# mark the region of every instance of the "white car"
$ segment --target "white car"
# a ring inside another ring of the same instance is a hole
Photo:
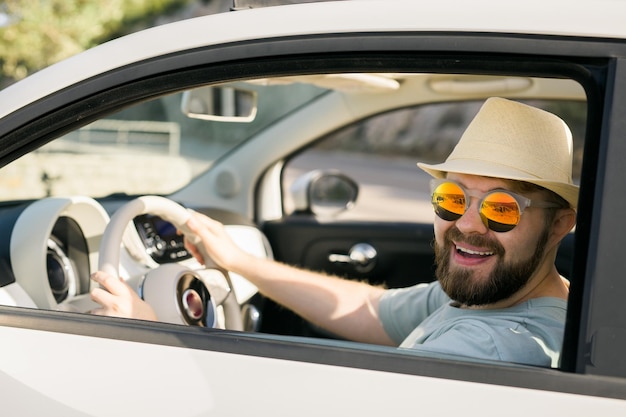
[[[626,2],[615,0],[575,1],[383,1],[322,2],[251,8],[237,1],[237,10],[156,27],[103,44],[50,67],[0,91],[0,353],[1,414],[8,416],[231,416],[406,415],[527,416],[531,415],[626,416],[626,256],[626,222],[618,216],[626,211],[626,123]],[[247,278],[198,264],[185,249],[177,232],[192,209],[222,220],[237,243],[257,256],[395,288],[433,280],[432,220],[427,177],[416,166],[416,161],[443,161],[482,102],[490,96],[508,97],[549,109],[565,119],[574,132],[575,172],[580,191],[577,227],[562,244],[557,266],[572,281],[564,340],[559,363],[547,368],[423,353],[340,340],[263,297]],[[156,310],[161,323],[92,315],[90,272],[105,268],[128,280]]]

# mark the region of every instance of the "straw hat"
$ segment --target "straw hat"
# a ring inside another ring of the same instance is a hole
[[[571,207],[576,208],[578,199],[578,186],[574,185],[572,179],[572,156],[573,148],[571,132],[563,120],[550,113],[515,101],[494,97],[487,100],[466,130],[456,146],[444,163],[432,165],[420,163],[416,164],[435,178],[442,178],[449,172],[517,180],[536,184],[554,192],[570,203]]]

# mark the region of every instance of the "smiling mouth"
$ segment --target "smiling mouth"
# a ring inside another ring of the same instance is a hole
[[[479,258],[493,256],[495,252],[491,251],[477,251],[465,248],[459,246],[455,246],[456,248],[456,252],[460,255],[464,257],[471,258]]]

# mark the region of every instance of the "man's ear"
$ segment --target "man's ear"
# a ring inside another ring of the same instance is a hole
[[[552,231],[551,235],[558,243],[571,231],[574,226],[576,222],[576,211],[570,208],[558,210],[552,223]]]

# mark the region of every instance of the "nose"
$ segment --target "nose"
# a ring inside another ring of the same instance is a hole
[[[456,222],[456,227],[462,232],[466,234],[475,233],[482,234],[486,234],[489,230],[483,221],[481,216],[479,212],[478,203],[477,199],[472,199],[470,205],[462,216]]]

